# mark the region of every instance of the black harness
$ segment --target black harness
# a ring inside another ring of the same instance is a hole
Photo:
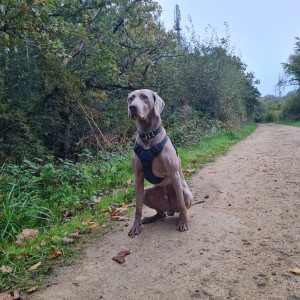
[[[140,159],[143,168],[145,179],[149,182],[153,184],[158,184],[160,183],[165,179],[155,176],[152,171],[152,162],[154,157],[163,150],[163,148],[169,138],[166,135],[165,137],[160,143],[155,145],[149,149],[146,150],[136,142],[134,146],[134,151],[136,154]],[[177,150],[175,145],[172,143],[176,151],[177,157],[178,155]]]

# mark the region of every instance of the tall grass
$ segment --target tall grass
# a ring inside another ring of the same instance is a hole
[[[132,174],[129,155],[118,157],[111,156],[105,160],[95,160],[76,164],[67,160],[61,160],[55,163],[53,158],[48,158],[46,162],[31,162],[26,160],[19,166],[10,164],[2,167],[1,174],[0,222],[1,242],[5,240],[14,240],[16,235],[24,228],[32,228],[43,229],[52,223],[60,221],[64,212],[69,210],[73,214],[79,209],[90,203],[93,198],[102,196],[108,193],[111,188],[123,184]]]

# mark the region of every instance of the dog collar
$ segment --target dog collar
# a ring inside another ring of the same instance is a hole
[[[146,141],[153,138],[157,135],[162,131],[162,125],[159,125],[159,126],[155,131],[147,133],[141,134],[143,133],[139,133],[139,137],[143,140],[147,140]]]

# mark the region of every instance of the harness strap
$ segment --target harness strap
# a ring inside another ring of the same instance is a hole
[[[152,163],[153,159],[158,153],[162,151],[164,146],[168,139],[167,135],[160,143],[155,145],[149,149],[146,150],[136,142],[134,147],[134,151],[140,159],[141,162],[143,167],[144,173],[146,180],[153,184],[157,184],[161,182],[165,178],[161,178],[154,175],[152,171]]]

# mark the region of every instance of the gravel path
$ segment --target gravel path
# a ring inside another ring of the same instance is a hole
[[[254,133],[232,148],[215,162],[207,165],[191,179],[190,184],[195,200],[207,199],[205,203],[193,206],[188,212],[189,228],[188,232],[178,232],[176,228],[177,216],[169,217],[148,225],[143,225],[142,233],[133,239],[126,235],[130,227],[125,227],[104,236],[87,249],[82,260],[75,265],[62,268],[59,274],[48,288],[31,296],[31,299],[40,300],[103,299],[107,300],[128,299],[250,299],[300,299],[300,277],[290,272],[291,267],[300,267],[300,128],[278,125],[260,125]],[[130,250],[131,254],[127,256],[124,264],[118,264],[111,258],[122,250]],[[150,209],[145,209],[145,215],[153,214]]]

